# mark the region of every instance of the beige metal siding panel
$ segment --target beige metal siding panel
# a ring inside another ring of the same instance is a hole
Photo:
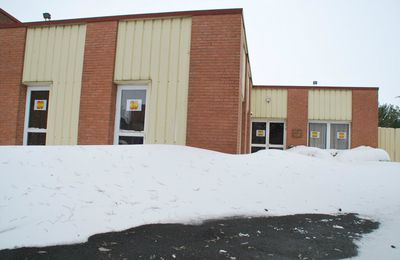
[[[140,75],[139,77],[143,79],[150,79],[150,73],[151,55],[151,51],[152,33],[153,29],[152,28],[153,24],[153,20],[147,20],[144,22],[143,41],[141,55],[141,63]]]
[[[133,72],[132,78],[139,78],[140,76],[141,68],[142,64],[142,54],[143,48],[142,44],[143,38],[143,29],[144,21],[140,20],[135,22],[134,27],[135,25],[134,42],[134,46],[132,56],[133,54],[132,61],[132,74]]]
[[[400,129],[395,129],[395,143],[394,141],[395,147],[395,152],[394,161],[399,162],[400,162]]]
[[[160,109],[157,110],[157,127],[159,127],[156,132],[156,139],[161,143],[166,143],[165,137],[166,111],[168,87],[168,83],[169,59],[170,44],[171,30],[171,20],[167,20],[163,20],[162,25],[161,39],[163,39],[161,42],[160,56],[159,69],[159,80],[160,84],[158,90],[157,105]]]
[[[262,96],[262,92],[258,90],[260,89],[254,88],[252,90],[252,94],[251,99],[252,97],[251,105],[251,109],[252,115],[253,117],[260,116],[261,112],[260,110],[259,112],[259,107],[261,106],[260,99],[262,99],[261,94]]]
[[[378,147],[385,150],[389,155],[392,161],[396,160],[396,130],[393,128],[378,128]],[[400,154],[400,146],[398,149],[397,147],[397,149]]]
[[[46,59],[45,60],[46,53],[47,53],[45,49],[41,48],[39,48],[38,53],[39,56],[37,68],[37,78],[42,78],[44,75],[44,71]],[[39,46],[49,46],[47,45],[48,35],[48,28],[40,28],[38,35],[39,34],[40,34],[39,39]]]
[[[287,115],[287,89],[277,89],[257,88],[252,89],[252,95],[251,110],[253,118],[267,118],[282,119],[286,119]],[[266,102],[267,98],[270,98],[270,103]]]
[[[74,82],[73,87],[73,91],[71,96],[72,100],[71,104],[72,114],[71,112],[70,137],[69,144],[78,144],[78,131],[77,129],[79,125],[80,98],[81,94],[81,82],[83,67],[83,59],[84,49],[85,45],[80,43],[85,43],[86,27],[80,25],[78,33],[78,38],[76,42],[76,52],[82,54],[82,57],[76,55],[74,67],[75,68],[73,76]]]
[[[146,143],[167,143],[186,144],[187,104],[191,26],[191,18],[168,18],[166,19],[158,19],[123,21],[119,23],[115,72],[114,78],[116,82],[151,80],[148,90],[149,94],[145,132],[146,138]]]
[[[176,108],[177,102],[178,81],[180,42],[181,23],[181,19],[174,19],[171,24],[170,37],[170,46],[169,51],[170,55],[169,60],[169,64],[167,96],[166,111],[171,111],[171,113],[166,113],[166,121],[170,124],[166,124],[165,133],[165,142],[171,144],[175,143]]]
[[[53,35],[54,35],[55,29],[55,27],[49,27],[47,33],[48,34],[47,41],[47,46],[49,46],[50,50],[48,51],[46,51],[46,56],[44,60],[45,60],[44,69],[44,78],[52,79],[51,78],[52,71],[53,65],[54,48],[55,38],[50,36]]]
[[[156,137],[156,132],[158,131],[157,118],[157,112],[158,106],[157,104],[158,90],[160,86],[159,77],[159,68],[158,66],[160,57],[161,35],[161,28],[162,20],[154,20],[152,30],[151,53],[151,57],[150,74],[152,85],[149,90],[150,102],[149,109],[148,124],[146,121],[147,131],[147,136],[146,143],[159,143]]]
[[[251,111],[253,114],[253,116],[258,115],[260,115],[261,111],[259,111],[259,107],[261,106],[260,100],[263,98],[261,96],[262,94],[263,93],[257,90],[259,89],[253,88],[252,93]]]
[[[310,120],[338,120],[351,121],[352,111],[352,94],[351,90],[328,90],[315,89],[309,90],[308,101],[308,116]]]
[[[177,97],[177,104],[175,112],[177,116],[176,121],[177,119],[174,136],[175,143],[180,144],[186,144],[187,115],[187,109],[181,109],[183,108],[187,108],[188,104],[188,93],[189,77],[185,75],[189,75],[190,61],[190,54],[191,40],[187,36],[191,34],[191,28],[192,24],[191,19],[182,19],[180,38],[180,43],[179,43],[181,51],[179,57],[179,67]]]
[[[31,72],[31,76],[34,81],[38,81],[38,66],[39,60],[41,57],[39,56],[40,50],[40,44],[41,32],[41,28],[37,29],[35,34],[34,35],[34,40],[32,52],[32,65],[30,70]]]
[[[287,91],[283,91],[281,92],[281,96],[280,98],[282,102],[280,113],[281,118],[287,118],[287,111],[288,103],[287,99],[288,100],[287,96],[288,92]]]
[[[125,33],[126,35],[124,39],[124,49],[123,60],[120,62],[123,62],[123,73],[122,71],[123,78],[131,78],[132,68],[131,70],[132,64],[133,44],[134,27],[134,23],[127,23]]]
[[[86,25],[68,25],[64,26],[55,26],[47,27],[29,28],[27,33],[26,48],[23,78],[23,82],[27,85],[38,82],[52,82],[50,90],[48,119],[46,144],[77,144],[77,138],[79,111],[79,103],[83,65],[83,59],[86,29]]]

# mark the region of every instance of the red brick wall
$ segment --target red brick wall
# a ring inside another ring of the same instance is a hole
[[[113,83],[113,78],[116,46],[117,28],[118,24],[116,20],[108,22],[87,23],[83,71],[81,99],[80,100],[80,114],[79,121],[78,144],[112,144],[113,142],[115,103],[116,87]]]
[[[23,63],[24,57],[26,30],[25,28],[12,28],[8,29],[0,29],[0,95],[2,108],[0,111],[0,145],[11,145],[22,144],[22,140],[24,123],[25,104],[26,88],[21,84],[22,80]]]
[[[356,147],[362,145],[367,145],[373,147],[378,147],[378,89],[361,89],[359,90],[352,90],[352,107],[353,105],[352,114],[351,139],[351,146]]]
[[[229,153],[240,153],[240,135],[241,123],[240,80],[242,18],[241,14],[227,14],[220,15],[194,16],[192,20],[192,28],[190,62],[187,128],[187,145]]]
[[[287,135],[286,144],[287,146],[294,145],[307,145],[307,134],[308,112],[308,89],[292,89],[288,88],[288,95],[287,120]]]
[[[241,153],[249,153],[250,142],[249,138],[250,136],[249,132],[250,128],[250,110],[251,96],[250,98],[251,90],[251,86],[250,82],[249,73],[250,67],[248,61],[246,61],[246,76],[245,87],[246,85],[245,93],[244,102],[242,102],[242,126],[241,147]]]
[[[247,142],[246,153],[250,153],[251,151],[251,100],[253,84],[251,78],[249,78],[249,92],[248,90],[249,95],[249,99],[247,119],[248,121],[246,128],[247,128],[246,133],[247,138]],[[249,67],[250,69],[250,64]]]
[[[0,25],[6,25],[18,23],[19,22],[11,18],[7,15],[4,13],[3,12],[1,8],[0,9]]]

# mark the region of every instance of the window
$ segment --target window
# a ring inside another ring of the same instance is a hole
[[[283,150],[285,141],[285,122],[277,122],[269,121],[271,122],[261,121],[253,121],[252,126],[251,153],[256,152],[260,150],[267,149],[278,149]]]
[[[23,145],[46,145],[47,122],[49,101],[49,87],[43,86],[30,86],[27,90],[26,106]]]
[[[114,144],[143,144],[145,140],[145,125],[147,97],[147,88],[144,86],[119,86],[117,93],[115,128]]]
[[[323,149],[349,149],[350,145],[350,123],[330,122],[310,122],[309,125],[308,141],[308,145],[312,147],[317,147]]]

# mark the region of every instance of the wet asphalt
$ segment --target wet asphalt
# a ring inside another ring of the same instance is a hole
[[[379,223],[374,221],[360,218],[355,214],[326,215],[322,214],[300,214],[287,216],[271,217],[239,217],[227,219],[211,220],[198,225],[166,224],[158,224],[146,225],[122,231],[99,234],[91,236],[86,243],[35,248],[22,248],[0,251],[0,259],[116,259],[147,259],[151,260],[176,259],[228,259],[232,260],[247,259],[340,259],[358,255],[355,241],[361,238],[363,234],[370,233],[379,227]]]

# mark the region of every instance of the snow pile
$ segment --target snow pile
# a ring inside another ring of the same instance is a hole
[[[400,251],[388,249],[391,244],[399,246],[400,242],[400,164],[387,162],[353,162],[343,163],[336,160],[323,160],[283,151],[270,150],[248,155],[231,155],[180,146],[147,145],[143,146],[98,146],[0,147],[0,249],[27,246],[39,246],[86,241],[89,236],[97,233],[121,230],[149,223],[191,223],[212,218],[242,215],[262,216],[301,213],[337,213],[339,208],[346,212],[356,212],[381,222],[380,229],[361,241],[361,256],[390,259],[400,259]]]
[[[361,146],[356,148],[348,150],[341,150],[336,157],[338,160],[343,161],[390,161],[390,157],[386,151],[382,149],[378,149],[365,146]]]
[[[308,156],[321,159],[333,159],[333,157],[337,154],[336,150],[333,150],[321,149],[314,147],[300,146],[296,146],[292,148],[287,150],[286,151],[299,154]]]
[[[323,159],[335,159],[339,161],[345,161],[349,162],[356,161],[390,161],[390,157],[386,151],[382,149],[373,148],[366,146],[362,146],[355,148],[347,150],[323,149],[313,147],[301,146],[297,146],[287,150],[287,151],[308,156]]]

